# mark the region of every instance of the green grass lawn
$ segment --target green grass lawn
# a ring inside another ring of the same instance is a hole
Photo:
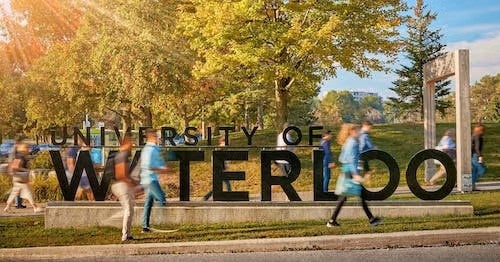
[[[476,192],[468,194],[459,194],[448,196],[447,200],[470,200],[474,207],[474,216],[447,216],[386,218],[384,224],[376,228],[369,227],[366,219],[340,220],[342,226],[338,228],[328,228],[324,225],[329,218],[319,221],[290,221],[279,223],[243,223],[199,225],[182,225],[176,233],[160,233],[140,234],[140,228],[134,228],[133,233],[136,238],[132,243],[199,241],[263,238],[292,237],[372,233],[421,230],[464,228],[474,228],[500,226],[500,191],[492,192]],[[0,218],[0,248],[15,247],[73,245],[115,244],[120,242],[121,230],[116,228],[102,227],[96,227],[84,229],[51,229],[45,230],[43,218]],[[413,196],[397,196],[392,199],[413,199]],[[171,226],[163,225],[158,228],[171,229]]]

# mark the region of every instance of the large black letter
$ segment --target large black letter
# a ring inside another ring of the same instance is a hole
[[[114,131],[118,141],[120,145],[122,144],[123,140],[123,138],[122,138],[119,130],[118,127],[114,126]],[[126,134],[131,134],[131,129],[129,126],[125,132],[124,136],[128,135]]]
[[[284,130],[282,135],[284,140],[285,144],[290,145],[297,145],[301,142],[302,138],[302,133],[300,129],[298,127],[294,126],[289,126]],[[297,134],[298,138],[294,141],[289,141],[287,137],[287,134],[292,130],[294,130]]]
[[[161,142],[162,146],[165,146],[166,144],[166,140],[168,140],[170,145],[172,146],[176,146],[174,139],[177,135],[177,132],[175,128],[169,127],[161,127]],[[168,135],[166,135],[166,134],[168,130]]]
[[[56,134],[55,128],[51,129],[51,143],[54,145],[65,145],[67,141],[67,137],[69,136],[67,132],[67,126],[64,126],[63,129],[63,133],[62,137],[63,137],[61,142],[57,142],[56,139]]]
[[[441,151],[433,149],[427,149],[419,152],[413,156],[408,165],[406,173],[406,178],[408,186],[410,190],[414,195],[423,200],[440,200],[444,198],[451,193],[456,183],[456,179],[457,173],[455,165],[452,159],[445,153]],[[429,159],[435,159],[439,161],[445,167],[446,173],[446,181],[440,189],[431,192],[424,189],[419,185],[416,176],[417,170],[421,163]]]
[[[78,188],[83,171],[85,170],[89,180],[91,188],[95,197],[96,201],[104,201],[109,187],[110,178],[112,177],[108,170],[113,170],[114,175],[114,169],[110,169],[110,162],[112,166],[114,161],[108,161],[114,158],[114,154],[110,153],[106,164],[107,174],[103,178],[100,185],[97,176],[91,160],[89,151],[80,151],[69,186],[66,174],[59,150],[57,151],[50,151],[51,158],[55,169],[60,187],[65,201],[74,201],[75,196]]]
[[[258,128],[257,126],[253,127],[252,131],[249,134],[248,131],[245,126],[241,127],[244,133],[248,140],[247,144],[250,145],[252,145],[252,139],[254,135]]]
[[[209,127],[207,127],[207,145],[212,145],[212,129],[209,125]]]
[[[367,200],[384,200],[390,197],[394,193],[397,188],[399,184],[400,176],[400,170],[398,165],[395,159],[389,154],[383,151],[375,150],[364,151],[360,156],[361,161],[380,160],[389,168],[389,181],[387,185],[380,191],[376,192],[369,191],[363,188]]]
[[[179,164],[180,192],[180,196],[179,194],[180,201],[190,201],[190,161],[204,161],[204,151],[174,151],[180,162]]]
[[[309,129],[309,145],[312,146],[314,141],[313,139],[315,138],[320,139],[322,138],[322,135],[320,134],[314,134],[314,130],[322,130],[323,128],[323,126],[310,126]]]
[[[222,126],[224,127],[219,127],[219,131],[222,130],[224,130],[225,134],[224,133],[225,137],[225,146],[228,146],[229,144],[229,131],[235,131],[235,127],[234,126],[230,127],[226,127]]]
[[[105,132],[105,127],[103,126],[101,127],[100,128],[100,146],[105,146],[106,141],[105,136],[106,135]]]
[[[73,133],[74,145],[77,146],[78,144],[78,137],[80,137],[85,144],[85,145],[90,146],[91,146],[90,141],[91,138],[90,133],[90,127],[87,127],[86,130],[86,136],[84,136],[81,132],[78,127],[74,127],[73,129]]]
[[[232,172],[224,171],[225,161],[230,160],[248,161],[248,151],[213,151],[213,197],[214,201],[249,201],[249,191],[241,191],[223,192],[223,180],[245,180],[245,172]]]
[[[261,151],[261,201],[271,201],[271,194],[272,196],[271,187],[273,185],[280,185],[286,194],[290,201],[301,201],[301,199],[291,184],[297,179],[300,173],[301,169],[301,164],[299,160],[295,154],[289,151],[284,150],[280,151]],[[291,165],[291,169],[287,176],[272,176],[271,171],[271,164],[275,160],[283,160],[287,161]]]
[[[195,127],[186,127],[186,128],[184,132],[184,136],[186,137],[185,142],[186,145],[190,145],[193,146],[198,144],[198,138],[197,136],[190,133],[190,131],[197,131],[197,128]],[[195,142],[190,142],[190,139],[193,139],[194,141]]]
[[[323,150],[313,150],[313,181],[314,189],[313,187],[314,195],[314,201],[336,201],[339,197],[333,192],[323,192]]]

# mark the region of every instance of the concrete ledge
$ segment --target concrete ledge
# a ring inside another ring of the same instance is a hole
[[[213,223],[246,222],[272,222],[310,220],[326,220],[330,217],[336,202],[169,202],[167,207],[153,207],[151,219],[151,224],[156,225],[206,224]],[[77,228],[97,226],[107,226],[122,227],[122,212],[119,203],[115,202],[49,202],[45,210],[45,228]],[[441,202],[435,201],[430,202],[422,201],[384,201],[369,203],[373,214],[378,216],[391,217],[426,216],[447,215],[462,216],[473,215],[473,208],[469,201],[445,201]],[[340,218],[364,218],[365,214],[357,202],[352,203],[348,202],[340,214]],[[135,208],[133,224],[137,226],[141,223],[143,209],[140,202]]]
[[[481,244],[498,244],[500,240],[500,227],[489,227],[491,228],[434,230],[367,234],[287,238],[256,239],[198,242],[129,244],[46,247],[16,248],[0,249],[0,260],[10,260],[14,261],[25,260],[56,259],[87,258],[98,258],[103,261],[107,257],[120,257],[136,255],[177,254],[204,253],[266,252],[271,251],[302,250],[352,250],[434,246]]]

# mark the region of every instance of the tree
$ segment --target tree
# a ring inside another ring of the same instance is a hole
[[[97,112],[98,119],[106,112],[112,111],[122,118],[122,127],[126,129],[132,126],[132,121],[137,122],[144,126],[152,126],[155,114],[166,109],[158,107],[160,95],[184,88],[175,84],[178,78],[186,74],[185,60],[191,55],[182,50],[183,43],[175,41],[172,35],[175,30],[176,12],[176,3],[159,1],[145,3],[139,0],[128,0],[106,1],[97,1],[82,2],[84,13],[75,36],[65,49],[59,50],[69,60],[62,63],[64,72],[56,84],[60,88],[64,88],[64,95],[72,103],[86,97],[88,103],[94,105],[92,112]],[[87,92],[93,95],[86,96]]]
[[[305,99],[314,97],[318,92],[318,84],[323,80],[334,75],[340,67],[366,77],[371,71],[384,69],[383,56],[393,56],[397,50],[398,42],[394,39],[398,34],[397,28],[401,23],[400,11],[404,8],[401,1],[391,0],[369,1],[321,1],[305,0],[301,1],[255,0],[222,1],[216,0],[193,0],[185,9],[181,19],[183,27],[192,47],[196,50],[203,59],[196,69],[199,76],[211,76],[223,75],[227,68],[244,68],[239,74],[249,73],[247,77],[257,85],[272,90],[274,98],[273,106],[276,113],[276,126],[280,126],[289,119],[291,95],[302,93]]]
[[[26,106],[24,103],[26,94],[25,90],[19,81],[19,77],[10,77],[8,78],[0,79],[0,96],[2,100],[0,104],[0,137],[3,135],[8,135],[12,136],[21,132],[25,129],[26,117],[25,110]]]
[[[437,14],[427,10],[422,0],[417,0],[415,7],[413,9],[413,16],[408,18],[407,27],[407,35],[404,50],[406,57],[409,61],[408,65],[402,64],[400,69],[395,70],[399,78],[393,82],[394,86],[390,89],[396,93],[396,97],[389,98],[390,102],[394,108],[397,108],[400,119],[416,113],[422,121],[423,120],[424,94],[423,68],[424,64],[442,55],[444,50],[445,45],[441,44],[442,35],[440,30],[431,30],[431,24],[436,19]],[[443,116],[450,103],[446,98],[450,93],[449,85],[451,81],[441,81],[436,83],[436,91],[435,96],[436,108]]]
[[[472,116],[473,120],[480,122],[488,121],[495,122],[500,122],[500,74],[493,76],[487,75],[483,77],[477,82],[474,85],[471,90],[471,106]]]
[[[6,36],[3,37],[6,41],[4,48],[0,49],[0,58],[3,52],[6,59],[4,65],[0,64],[0,71],[5,70],[11,73],[25,73],[36,60],[38,58],[42,56],[53,46],[57,43],[66,42],[70,41],[74,35],[78,27],[81,11],[74,0],[45,1],[19,0],[10,0],[11,14],[0,11],[0,42],[2,33]]]
[[[334,90],[328,92],[324,98],[320,101],[319,106],[319,117],[320,122],[324,125],[332,125],[344,122],[353,122],[357,121],[357,113],[359,109],[359,105],[349,91],[332,91]]]
[[[76,1],[68,0],[46,1],[12,0],[5,4],[10,4],[10,12],[3,12],[6,10],[0,10],[0,82],[4,82],[1,93],[3,107],[0,111],[7,115],[2,117],[4,123],[0,124],[6,133],[31,132],[35,133],[57,120],[59,115],[51,115],[52,109],[60,107],[62,113],[69,108],[62,106],[65,100],[61,99],[59,89],[50,84],[55,82],[51,77],[60,76],[51,72],[36,81],[28,77],[29,71],[33,66],[53,48],[70,41],[74,35],[80,20],[80,9],[76,6]],[[49,117],[54,120],[43,122]],[[60,62],[65,62],[61,59],[56,60]],[[52,56],[48,59],[59,57]],[[63,66],[63,63],[56,66]]]
[[[379,123],[384,122],[384,109],[382,104],[381,97],[373,95],[369,95],[364,97],[358,101],[359,107],[359,114],[358,119],[362,121],[364,120],[368,120],[375,123]]]

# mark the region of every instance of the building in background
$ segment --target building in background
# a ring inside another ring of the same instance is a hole
[[[381,100],[383,99],[378,95],[378,93],[371,92],[359,91],[350,91],[350,92],[354,98],[354,100],[358,102],[362,100],[362,99],[366,97],[371,96],[379,97],[380,101]]]

